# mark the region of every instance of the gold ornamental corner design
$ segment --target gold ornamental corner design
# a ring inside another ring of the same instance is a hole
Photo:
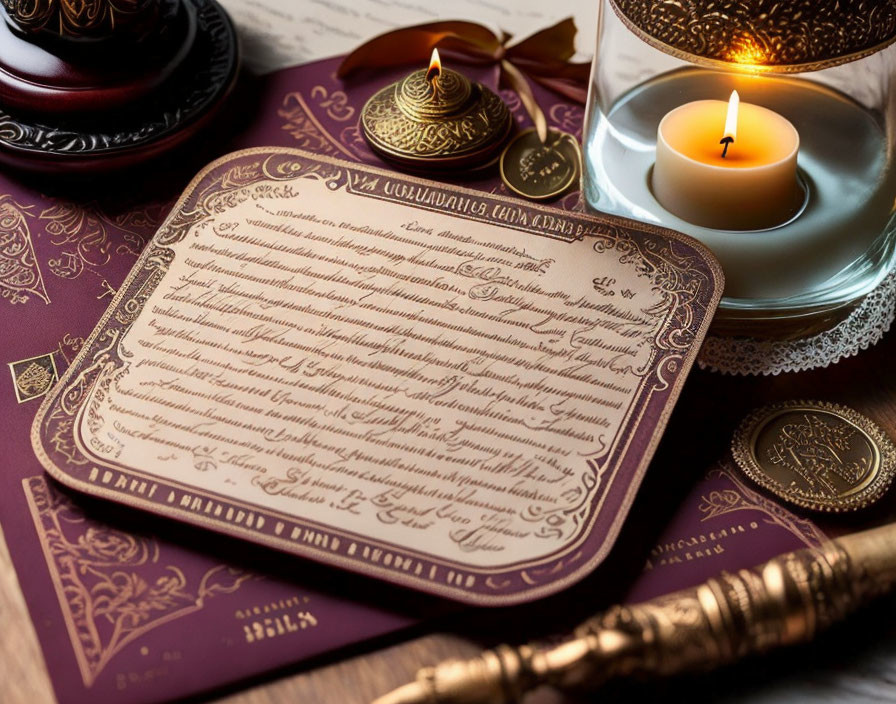
[[[43,475],[22,479],[22,486],[85,687],[91,687],[113,658],[127,646],[156,628],[204,609],[210,599],[238,591],[246,581],[259,578],[253,573],[224,564],[209,563],[198,570],[187,565],[167,564],[159,540],[153,536],[130,533],[91,519],[68,497],[54,488]]]
[[[795,401],[767,406],[754,411],[742,422],[732,439],[732,452],[737,465],[754,482],[784,500],[801,507],[817,511],[840,512],[862,509],[877,501],[886,493],[896,472],[896,446],[875,423],[852,409],[830,403]]]
[[[855,60],[879,51],[896,40],[896,4],[891,0],[853,0],[847,3],[840,0],[729,0],[611,0],[612,6],[624,24],[642,39],[654,47],[679,58],[697,63],[721,63],[742,65],[789,73],[818,70]]]

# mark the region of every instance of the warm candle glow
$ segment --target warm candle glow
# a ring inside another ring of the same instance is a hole
[[[426,81],[432,82],[439,78],[441,71],[441,63],[439,54],[437,49],[434,47],[431,57],[431,61],[426,76]]]
[[[685,104],[667,113],[658,126],[656,160],[651,178],[654,196],[667,210],[690,223],[715,229],[736,230],[752,230],[772,227],[784,223],[796,213],[802,200],[797,174],[799,135],[791,123],[784,117],[766,108],[747,102],[741,103],[739,93],[734,90],[729,100],[699,100]],[[718,141],[719,128],[724,125],[724,136]]]
[[[749,37],[742,37],[738,46],[732,47],[729,51],[727,59],[731,62],[737,64],[741,68],[756,71],[761,71],[769,69],[765,65],[767,61],[765,53],[755,40]]]
[[[722,138],[730,138],[735,141],[737,137],[737,130],[740,99],[738,92],[734,90],[731,95],[729,101],[724,133]]]

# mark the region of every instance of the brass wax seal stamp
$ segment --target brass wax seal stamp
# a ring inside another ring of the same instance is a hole
[[[737,464],[756,483],[792,504],[818,511],[840,512],[864,508],[881,498],[891,483],[896,465],[896,447],[880,428],[868,418],[849,408],[828,403],[799,401],[766,406],[754,412],[744,420],[734,435],[732,449]]]
[[[581,155],[576,139],[568,133],[552,130],[548,131],[545,141],[541,141],[534,127],[522,132],[508,144],[502,153],[500,161],[500,171],[502,180],[508,188],[519,195],[532,200],[544,200],[561,195],[577,182],[580,172]]]
[[[384,159],[414,170],[473,168],[491,162],[503,146],[513,127],[513,120],[507,107],[500,97],[482,85],[470,81],[459,73],[442,67],[436,50],[430,68],[414,72],[402,80],[379,91],[367,102],[362,111],[361,124],[364,135],[373,150]]]

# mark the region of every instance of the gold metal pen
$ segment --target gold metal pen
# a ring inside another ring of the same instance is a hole
[[[510,704],[534,687],[545,684],[568,690],[592,689],[613,678],[633,676],[647,677],[704,670],[732,662],[748,655],[810,640],[814,635],[896,585],[896,524],[832,539],[818,548],[786,553],[753,568],[721,574],[700,585],[639,604],[614,607],[583,622],[567,640],[558,645],[500,646],[468,661],[454,660],[420,670],[415,681],[379,698],[372,704]]]

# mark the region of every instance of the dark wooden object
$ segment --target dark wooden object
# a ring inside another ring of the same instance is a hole
[[[128,13],[116,8],[129,4],[102,0],[95,4],[96,13],[77,12],[78,4],[67,0],[34,0],[30,3],[2,0],[0,31],[0,163],[18,168],[48,172],[73,171],[102,171],[135,165],[173,148],[200,131],[225,100],[236,79],[238,64],[236,35],[227,14],[214,0],[132,0]]]

